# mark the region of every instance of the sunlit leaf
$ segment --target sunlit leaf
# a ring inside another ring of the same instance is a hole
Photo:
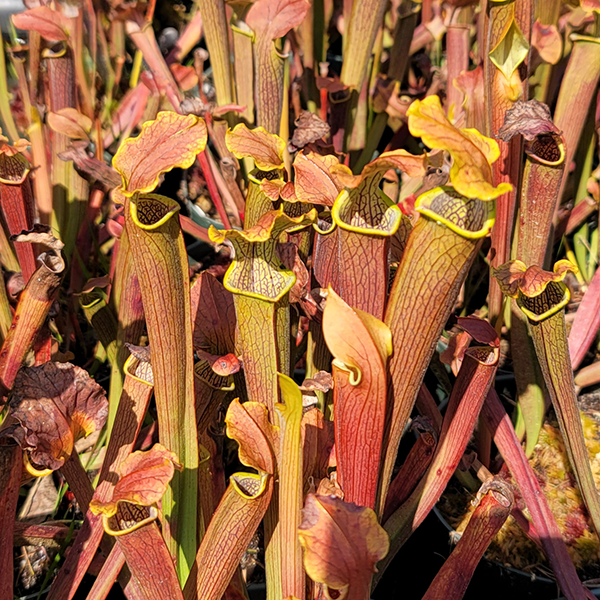
[[[90,504],[90,509],[95,514],[101,514],[109,517],[116,514],[119,502],[124,502],[140,506],[151,506],[160,500],[165,493],[174,473],[175,468],[182,469],[175,454],[166,449],[163,445],[157,443],[149,451],[138,451],[131,454],[118,468],[120,477],[113,490],[111,501],[104,502],[94,499]]]
[[[222,243],[228,239],[235,248],[235,258],[224,277],[224,284],[227,289],[234,293],[275,302],[282,298],[294,285],[296,278],[293,272],[280,267],[280,261],[277,255],[277,242],[281,234],[288,230],[304,227],[316,221],[317,214],[314,209],[307,213],[294,218],[285,214],[282,209],[275,211],[268,211],[253,228],[244,231],[232,230],[218,230],[211,226],[209,233],[212,241]]]
[[[246,550],[269,505],[273,489],[273,478],[266,475],[256,475],[248,473],[234,473],[230,479],[230,483],[221,500],[210,522],[196,556],[196,560],[184,589],[185,600],[221,600]]]
[[[487,481],[481,486],[476,499],[479,503],[472,515],[457,545],[438,573],[425,594],[422,600],[436,600],[443,598],[450,600],[461,600],[468,586],[472,576],[484,553],[509,516],[514,502],[514,489],[505,481],[499,477]]]
[[[53,131],[61,133],[74,140],[89,140],[88,135],[92,127],[92,123],[91,119],[73,108],[65,108],[55,112],[49,112],[46,118],[48,124]]]
[[[312,152],[297,154],[294,163],[295,180],[294,185],[295,196],[299,201],[331,207],[344,187],[344,184],[336,173],[331,173],[331,168],[339,164],[337,157],[333,155],[322,155]],[[352,174],[348,168],[348,174]]]
[[[481,65],[470,71],[462,71],[460,75],[454,80],[453,85],[465,94],[462,107],[464,108],[465,116],[465,123],[467,127],[473,127],[481,131],[485,128],[485,109],[484,86],[483,69]],[[462,123],[456,124],[462,127]]]
[[[46,6],[38,6],[13,15],[12,16],[13,24],[19,29],[38,32],[45,40],[57,42],[58,41],[66,41],[68,37],[69,20],[61,12],[53,10]]]
[[[380,188],[380,183],[386,172],[391,169],[400,169],[412,177],[424,176],[426,168],[427,155],[414,156],[402,149],[385,153],[367,165],[358,176],[348,174],[340,165],[331,169],[346,186],[337,198],[332,209],[332,218],[339,227],[352,232],[383,237],[388,237],[397,232],[402,220],[402,213],[399,207],[386,196]]]
[[[390,330],[385,324],[368,314],[351,308],[329,287],[323,319],[323,331],[328,347],[336,359],[350,368],[355,369],[357,379],[362,378],[361,363],[371,353],[365,350],[364,341],[357,343],[356,338],[365,337],[382,362],[385,362],[392,352],[392,339]]]
[[[227,427],[227,435],[239,443],[239,456],[241,463],[264,473],[272,474],[275,470],[270,435],[271,427],[268,421],[268,415],[266,405],[256,402],[248,402],[240,404],[239,399],[234,399],[229,406],[225,420]]]
[[[425,154],[419,155],[414,155],[404,150],[400,149],[383,153],[364,167],[360,175],[352,175],[348,170],[341,167],[336,167],[333,171],[339,178],[344,185],[349,188],[356,188],[367,179],[379,176],[379,182],[387,170],[396,169],[403,171],[410,177],[420,177],[425,175],[429,157]]]
[[[545,25],[536,20],[532,29],[532,45],[537,51],[541,59],[546,63],[554,65],[558,63],[562,56],[563,48],[562,37],[555,24]]]
[[[285,550],[281,558],[282,584],[283,595],[287,596],[291,593],[299,596],[303,594],[306,584],[302,564],[302,552],[297,533],[301,520],[301,513],[303,497],[302,433],[303,400],[301,391],[294,380],[278,372],[278,379],[282,401],[274,406],[279,416],[280,432],[280,454],[278,459],[279,477],[279,531],[281,547]]]
[[[333,354],[335,434],[339,481],[347,500],[361,505],[374,507],[377,493],[378,475],[385,421],[387,389],[386,362],[392,351],[392,339],[390,330],[385,324],[369,314],[349,307],[330,287],[323,316],[323,334],[329,350]]]
[[[282,37],[291,29],[298,26],[304,19],[310,6],[308,0],[257,0],[252,6],[247,15],[245,20],[247,25],[253,29],[257,37],[263,37],[273,40]]]
[[[434,188],[418,197],[415,204],[415,208],[417,212],[431,219],[467,239],[478,239],[488,235],[494,223],[496,214],[494,202],[487,202],[474,198],[470,199],[465,197],[449,186]]]
[[[370,584],[371,577],[376,570],[375,564],[387,554],[389,547],[388,535],[379,524],[373,510],[355,505],[330,496],[317,496],[310,493],[306,498],[303,514],[303,520],[298,532],[301,543],[305,550],[304,559],[305,570],[310,578],[332,590],[345,591],[347,600],[354,600],[364,598]]]
[[[140,135],[135,138],[129,138],[122,143],[113,160],[113,166],[120,173],[122,180],[122,192],[127,196],[132,196],[136,193],[151,192],[158,184],[160,175],[177,167],[182,168],[189,168],[196,159],[196,155],[204,149],[207,141],[207,131],[205,122],[200,118],[193,115],[181,116],[174,112],[161,111],[154,120],[144,123]]]
[[[409,119],[409,128],[412,134],[422,138],[424,143],[431,148],[447,150],[453,159],[450,175],[451,182],[457,191],[468,198],[478,198],[482,200],[491,200],[511,190],[512,186],[506,182],[494,188],[491,165],[500,155],[498,144],[493,140],[482,135],[474,129],[462,130],[455,127],[447,118],[437,96],[428,96],[423,101],[415,100],[408,111]]]
[[[69,363],[48,362],[40,366],[21,369],[16,378],[10,398],[11,415],[19,421],[20,427],[14,433],[23,448],[29,450],[32,461],[37,465],[54,470],[60,468],[71,454],[76,441],[102,428],[108,413],[108,403],[103,389],[82,369]]]
[[[258,168],[265,171],[269,171],[283,168],[283,153],[285,149],[285,142],[279,136],[269,133],[262,127],[258,127],[250,130],[244,123],[240,123],[232,130],[227,131],[225,139],[227,147],[237,158],[252,157]]]
[[[513,16],[507,28],[506,26],[501,38],[496,47],[492,49],[489,55],[491,61],[504,75],[508,81],[512,78],[513,74],[529,53],[529,43],[521,31],[514,16]]]

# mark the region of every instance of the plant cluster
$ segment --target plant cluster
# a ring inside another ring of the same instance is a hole
[[[252,568],[264,569],[267,600],[367,600],[400,549],[433,509],[454,475],[478,497],[459,542],[425,593],[425,599],[460,599],[487,548],[509,517],[538,546],[568,600],[588,598],[554,513],[530,462],[549,410],[554,412],[577,493],[577,511],[588,539],[600,532],[600,496],[593,477],[577,397],[582,388],[600,384],[596,342],[600,321],[597,212],[600,193],[596,123],[600,59],[600,3],[596,0],[235,0],[196,0],[195,4],[82,0],[26,0],[27,10],[13,17],[8,41],[0,54],[0,196],[1,201],[0,370],[0,572],[0,600],[33,591],[52,600],[81,597],[85,573],[95,575],[87,600],[104,600],[117,585],[128,599],[237,600],[247,597]],[[53,506],[33,522],[31,505],[43,483],[54,490]],[[30,557],[40,550],[53,560],[36,575]]]

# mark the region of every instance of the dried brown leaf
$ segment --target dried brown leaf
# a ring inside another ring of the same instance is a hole
[[[546,105],[534,99],[526,102],[519,100],[506,112],[505,120],[503,125],[498,132],[498,137],[506,142],[516,135],[521,134],[526,139],[530,141],[539,135],[550,133],[555,133],[560,134],[560,130],[556,127],[552,121],[550,110]]]
[[[71,454],[75,443],[78,439],[102,428],[108,413],[108,404],[104,390],[82,369],[69,363],[48,362],[40,366],[21,369],[16,378],[10,397],[11,415],[20,422],[20,430],[16,433],[23,448],[29,450],[33,462],[37,465],[54,470],[60,468]]]
[[[311,378],[305,379],[300,387],[301,391],[317,391],[326,392],[333,388],[333,378],[331,374],[325,371],[319,371]]]
[[[292,152],[329,135],[330,131],[330,126],[317,115],[309,111],[302,111],[295,121],[295,129],[291,140]]]
[[[88,141],[74,141],[69,148],[58,155],[61,160],[68,161],[73,161],[77,170],[101,183],[108,189],[112,189],[121,185],[121,179],[117,171],[103,162],[94,157],[89,156],[86,149],[88,145]]]

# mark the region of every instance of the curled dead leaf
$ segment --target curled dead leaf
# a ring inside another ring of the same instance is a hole
[[[127,361],[124,366],[125,373],[138,379],[150,385],[154,385],[154,377],[151,362],[151,353],[150,346],[145,346],[145,347],[134,345],[126,342],[125,345],[130,352],[131,356]]]
[[[14,436],[23,448],[29,450],[32,461],[39,466],[54,470],[60,468],[71,455],[76,441],[102,428],[108,415],[108,404],[105,392],[88,374],[85,370],[69,363],[48,362],[40,366],[21,369],[17,376],[9,399],[10,405],[10,414],[19,421],[20,426],[15,429]]]
[[[65,263],[61,253],[64,246],[62,241],[54,237],[50,230],[49,226],[36,223],[31,230],[12,236],[10,241],[23,242],[30,242],[46,249],[45,251],[38,255],[37,259],[46,270],[54,274],[61,274],[65,268]]]
[[[121,185],[121,179],[117,171],[103,162],[94,157],[89,156],[87,151],[88,141],[74,141],[67,149],[59,154],[60,159],[66,161],[72,161],[79,172],[90,177],[104,185],[106,189],[112,189]]]
[[[317,391],[326,392],[333,388],[334,383],[332,375],[325,371],[319,371],[311,378],[305,379],[300,387],[301,391]]]
[[[518,100],[508,111],[507,109],[504,123],[498,132],[498,137],[506,142],[516,135],[521,134],[526,139],[530,141],[537,136],[549,133],[561,134],[560,130],[553,123],[550,111],[547,105],[536,100],[525,101]]]
[[[330,133],[330,126],[317,115],[309,111],[302,111],[295,121],[295,129],[290,144],[290,150],[294,151],[301,148],[322,138],[328,137]]]

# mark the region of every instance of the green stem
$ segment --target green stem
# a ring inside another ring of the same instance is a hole
[[[584,434],[574,386],[573,374],[570,361],[563,309],[542,321],[536,322],[529,320],[529,327],[542,372],[556,413],[569,460],[572,467],[595,530],[600,532],[600,497],[595,485],[584,440]]]
[[[13,143],[17,141],[21,137],[18,132],[12,113],[9,100],[10,98],[7,81],[6,62],[3,43],[0,49],[0,116],[2,117],[3,127]]]
[[[251,229],[265,213],[273,209],[273,201],[260,189],[260,181],[264,178],[271,178],[272,172],[265,172],[254,170],[250,173],[248,184],[248,189],[244,217],[244,229]]]
[[[359,2],[354,2],[352,6],[352,14],[347,27],[348,34],[344,38],[344,60],[341,75],[342,83],[358,91],[362,88],[363,83],[366,79],[368,66],[376,39],[378,30],[381,25],[387,2],[382,0],[363,0]]]
[[[164,532],[168,548],[177,558],[177,570],[181,584],[185,583],[196,553],[197,480],[198,454],[193,375],[193,350],[188,265],[184,242],[178,219],[175,215],[179,207],[175,201],[155,195],[133,198],[125,207],[125,223],[142,295],[151,350],[156,402],[161,443],[178,456],[184,470],[176,473],[162,501],[163,510],[169,526]]]
[[[218,104],[222,105],[231,104],[234,100],[232,85],[229,40],[229,28],[226,17],[225,4],[224,0],[198,0],[203,23],[205,39],[210,56]]]
[[[577,261],[577,265],[587,284],[591,279],[588,268],[589,250],[588,238],[589,234],[589,227],[587,221],[575,231],[573,238],[573,248]],[[596,143],[593,126],[591,127],[585,158],[583,163],[575,200],[575,206],[587,197],[587,184],[591,174],[596,148]],[[591,274],[593,277],[593,270]]]
[[[385,321],[392,333],[394,352],[389,362],[390,382],[388,393],[389,410],[379,498],[379,513],[383,508],[402,433],[413,407],[428,365],[435,350],[438,337],[454,307],[457,296],[481,244],[478,236],[483,235],[492,219],[485,204],[477,200],[467,201],[446,188],[437,188],[423,196],[434,200],[440,195],[437,218],[421,217],[411,232],[391,290],[385,315]],[[467,218],[460,222],[471,230],[460,235],[452,219],[462,211],[466,211]],[[419,336],[413,333],[419,328]]]
[[[281,57],[273,40],[264,36],[253,43],[254,53],[255,79],[254,78],[257,118],[257,124],[265,128],[268,132],[278,134],[280,129],[284,88],[284,61]]]
[[[514,364],[519,365],[515,372],[518,401],[523,427],[522,431],[526,436],[526,445],[525,449],[526,455],[530,456],[538,440],[540,430],[543,424],[545,411],[545,406],[543,378],[540,372],[534,348],[527,327],[527,319],[513,301],[511,305],[511,327],[510,332],[511,346]]]
[[[3,343],[10,328],[12,321],[12,314],[6,291],[6,287],[2,280],[0,283],[0,343]]]
[[[235,293],[234,298],[239,334],[239,348],[242,358],[249,400],[265,403],[269,410],[269,414],[273,415],[274,407],[278,400],[277,373],[278,368],[277,361],[278,353],[277,349],[275,319],[276,305],[273,303]]]
[[[280,546],[281,550],[282,598],[294,597],[303,600],[305,596],[305,579],[302,560],[302,552],[297,531],[301,521],[301,513],[303,502],[302,438],[301,427],[303,407],[302,406],[302,392],[291,378],[279,374],[279,382],[284,403],[276,405],[280,416],[281,448],[279,471],[280,481],[279,492],[279,518],[281,530]]]

